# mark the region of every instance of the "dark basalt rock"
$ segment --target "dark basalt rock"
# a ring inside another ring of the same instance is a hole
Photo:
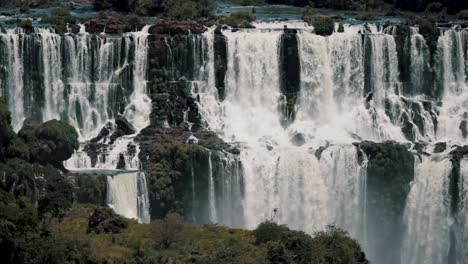
[[[434,149],[434,153],[440,153],[444,152],[447,148],[447,143],[445,142],[438,142],[437,144],[436,142]]]
[[[95,143],[96,143],[110,136],[113,130],[113,128],[112,123],[108,122],[101,130],[98,135],[94,138],[90,140],[90,142]]]
[[[287,125],[291,121],[295,120],[295,107],[297,99],[297,96],[300,90],[300,62],[297,37],[296,35],[297,31],[285,28],[284,33],[281,38],[280,49],[280,55],[281,59],[280,70],[281,92],[285,98],[281,104],[282,120],[283,125]]]
[[[325,146],[321,146],[316,150],[314,154],[317,159],[320,160],[321,158],[321,156],[324,150],[326,150],[329,146],[328,141],[327,144]]]
[[[31,0],[29,3],[29,7],[31,8],[40,9],[49,8],[49,0]]]
[[[149,34],[159,34],[178,35],[182,35],[199,34],[204,32],[208,29],[205,26],[194,21],[189,21],[167,20],[162,20],[159,24],[152,26],[149,30]]]
[[[108,34],[119,34],[132,31],[139,30],[144,26],[144,22],[139,22],[135,24],[132,24],[128,22],[123,21],[115,17],[109,16],[103,18],[93,18],[84,22],[85,28],[88,33],[100,33],[104,32]]]
[[[294,135],[291,140],[292,143],[297,146],[301,146],[305,144],[306,142],[306,141],[303,134],[299,133],[298,133]]]
[[[123,116],[118,116],[115,120],[116,125],[118,130],[122,131],[124,134],[125,135],[130,135],[135,133],[136,131],[135,127]]]
[[[121,233],[124,228],[125,230],[128,226],[128,221],[122,217],[117,215],[112,209],[103,207],[105,208],[96,208],[93,213],[89,218],[88,224],[88,228],[87,233],[93,233],[98,234],[109,233],[114,234]]]
[[[126,168],[126,164],[125,159],[123,154],[121,154],[120,153],[119,158],[116,169],[123,170]]]
[[[227,69],[227,48],[226,37],[222,33],[220,27],[215,30],[214,43],[214,58],[215,62],[214,66],[215,74],[215,83],[218,90],[219,99],[222,101],[225,99],[225,77]]]
[[[425,151],[426,147],[427,147],[427,143],[423,142],[415,142],[412,149],[414,150],[420,155],[430,156],[430,154]]]

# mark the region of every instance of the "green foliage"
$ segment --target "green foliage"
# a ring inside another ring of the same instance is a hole
[[[152,230],[151,235],[152,233],[154,239],[161,249],[168,249],[176,242],[180,239],[180,234],[184,227],[183,219],[179,215],[175,213],[167,214],[164,219],[160,220],[153,221],[152,226]]]
[[[38,211],[40,215],[49,214],[53,217],[57,217],[61,219],[66,211],[70,208],[73,202],[73,192],[74,186],[72,182],[67,178],[62,175],[57,171],[52,168],[40,167],[38,174],[43,176],[46,180],[45,187],[44,189],[45,193],[39,200],[38,207]]]
[[[372,10],[368,10],[359,13],[356,18],[358,20],[365,21],[369,21],[375,19],[376,15],[376,12]]]
[[[35,179],[35,168],[29,163],[25,161],[18,159],[11,159],[4,163],[0,163],[0,175],[3,175],[1,186],[3,190],[12,194],[16,197],[24,196],[29,197],[33,202],[36,198],[38,186],[38,184]]]
[[[43,23],[59,25],[74,24],[76,23],[76,18],[72,16],[71,11],[71,9],[67,6],[57,6],[52,9],[51,14],[50,16],[46,14],[42,15],[41,18],[41,22]]]
[[[0,263],[30,263],[34,264],[51,263],[95,263],[90,252],[89,243],[85,240],[63,239],[52,237],[46,226],[40,219],[34,207],[25,199],[21,197],[16,199],[2,190],[0,190]]]
[[[291,230],[284,225],[279,225],[270,221],[266,222],[262,223],[253,231],[253,233],[256,239],[255,243],[260,244],[267,243],[271,241],[277,241],[282,243],[287,250],[285,252],[286,256],[284,256],[285,259],[289,258],[289,254],[293,256],[294,263],[312,263],[313,258],[312,251],[312,238],[308,235],[303,232],[299,231],[295,231]],[[272,256],[277,260],[280,256],[276,255],[282,250],[276,250]]]
[[[462,10],[458,13],[457,17],[458,15],[458,18],[468,20],[468,10]]]
[[[271,263],[323,263],[349,264],[368,263],[368,262],[358,243],[354,240],[347,236],[346,232],[331,226],[325,231],[317,233],[312,237],[300,231],[294,231],[283,225],[279,225],[271,221],[267,221],[259,225],[253,232],[256,244],[266,244],[267,248],[267,257]]]
[[[46,164],[52,164],[56,165],[70,158],[74,151],[78,149],[79,145],[77,133],[73,127],[64,122],[55,120],[52,120],[42,124],[33,130],[22,133],[20,135],[30,147],[31,160]]]
[[[188,20],[205,18],[209,18],[214,15],[215,1],[213,0],[163,0],[162,3],[163,15],[169,18],[179,20]]]
[[[360,245],[354,240],[350,238],[346,232],[333,226],[329,226],[326,231],[316,233],[313,242],[314,252],[320,252],[317,258],[317,263],[326,263],[349,264],[356,264],[360,263],[364,264],[368,264],[369,262],[366,258],[365,254],[361,251]]]
[[[255,20],[255,17],[253,16],[248,12],[236,12],[227,17],[225,23],[230,26],[236,28],[244,28],[249,27],[251,23]]]
[[[6,104],[2,98],[0,98],[0,160],[4,157],[5,147],[9,145],[14,138],[15,134],[11,126],[11,114],[8,110]]]
[[[311,24],[314,18],[315,13],[315,9],[309,6],[307,7],[305,7],[302,12],[302,16],[303,20],[310,24]]]
[[[86,174],[82,175],[77,175],[75,178],[77,189],[75,190],[76,198],[79,203],[87,203],[92,204],[105,205],[106,203],[107,184],[107,180],[106,176],[100,175],[89,175]]]
[[[315,34],[325,36],[331,35],[333,33],[334,29],[334,24],[333,20],[329,17],[318,17],[314,19],[313,18],[312,25],[313,25]]]
[[[11,144],[7,147],[6,152],[6,156],[9,158],[18,158],[24,160],[29,160],[29,148],[27,144],[20,138],[17,137],[12,140]]]

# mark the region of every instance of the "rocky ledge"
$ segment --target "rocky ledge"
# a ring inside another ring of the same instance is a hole
[[[93,18],[88,20],[84,23],[87,33],[100,33],[104,32],[108,34],[118,34],[140,30],[144,27],[145,23],[140,19],[123,19],[113,16],[108,16],[100,18]],[[199,34],[204,32],[208,29],[204,25],[193,21],[162,20],[148,30],[150,34],[157,34],[180,35]]]

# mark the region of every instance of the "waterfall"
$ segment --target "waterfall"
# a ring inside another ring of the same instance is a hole
[[[458,30],[449,30],[444,32],[438,41],[437,52],[438,58],[437,62],[438,72],[438,79],[442,81],[440,85],[442,88],[443,94],[442,105],[439,116],[440,122],[439,128],[437,132],[440,140],[450,140],[456,142],[466,142],[467,136],[466,132],[468,117],[468,92],[467,85],[468,75],[465,68],[468,60],[468,30],[456,31]]]
[[[283,124],[281,108],[286,96],[282,90],[284,70],[280,55],[284,23],[256,23],[257,29],[222,30],[222,36],[212,28],[200,35],[191,35],[179,43],[169,37],[164,37],[171,68],[177,68],[183,77],[191,83],[191,92],[203,120],[201,125],[240,149],[239,156],[211,149],[202,167],[192,164],[187,180],[187,196],[192,198],[192,220],[197,223],[211,222],[233,227],[254,228],[262,221],[271,220],[311,234],[333,224],[348,231],[369,252],[381,252],[386,249],[371,250],[385,243],[372,243],[378,240],[367,228],[375,222],[373,212],[368,209],[367,163],[367,156],[351,143],[366,140],[379,142],[390,140],[405,143],[446,141],[451,145],[464,145],[468,136],[468,30],[458,28],[442,29],[434,55],[417,28],[412,28],[401,55],[395,27],[384,27],[377,25],[344,25],[344,32],[325,37],[312,34],[312,28],[301,22],[288,22],[289,34],[297,38],[299,57],[299,89],[292,103],[296,116],[287,124]],[[112,172],[108,177],[108,203],[118,213],[145,223],[149,222],[149,203],[145,174],[140,171],[139,148],[134,136],[150,124],[152,103],[148,93],[148,78],[150,70],[150,35],[148,25],[142,31],[117,35],[87,34],[82,26],[79,33],[59,35],[50,29],[36,29],[32,35],[17,29],[4,31],[0,35],[0,95],[6,97],[15,131],[20,129],[24,119],[31,118],[41,122],[53,119],[62,119],[78,130],[81,147],[64,165],[71,170]],[[401,263],[446,263],[451,250],[455,250],[459,264],[467,259],[467,185],[468,165],[466,160],[460,161],[460,201],[458,215],[451,215],[448,195],[449,175],[453,169],[447,153],[422,155],[415,165],[416,174],[406,201],[403,218],[406,229],[401,246]],[[117,129],[118,116],[124,116],[136,130],[135,134],[122,136],[112,141],[109,136],[95,138],[104,127],[112,135]],[[222,37],[227,50],[224,80],[218,76],[216,37]],[[183,121],[195,130],[200,125],[189,119],[195,110],[184,108]],[[182,57],[184,44],[192,55],[179,65],[174,57]],[[399,56],[406,56],[408,73],[399,72]],[[409,82],[402,95],[402,80]],[[455,244],[451,242],[450,232],[455,232]],[[378,263],[386,261],[373,256],[372,261]]]
[[[460,165],[460,180],[459,184],[460,196],[460,202],[459,207],[458,218],[456,222],[457,224],[455,231],[456,241],[457,249],[456,247],[457,257],[457,263],[462,263],[468,259],[468,247],[465,245],[468,245],[468,225],[467,227],[468,219],[468,159],[462,159]]]
[[[218,222],[217,209],[216,204],[215,185],[213,176],[212,155],[211,150],[209,153],[208,167],[208,171],[209,175],[208,174],[209,184],[209,198],[208,198],[210,210],[210,219],[211,223],[215,224]]]
[[[130,97],[130,102],[125,110],[125,116],[139,131],[149,125],[149,117],[151,113],[151,99],[148,97],[146,89],[146,75],[148,60],[148,31],[150,26],[145,26],[141,32],[133,33],[135,40],[135,55],[134,76],[133,81],[134,91]]]
[[[412,27],[412,33],[410,36],[410,73],[411,89],[414,94],[423,94],[425,86],[424,78],[426,74],[430,67],[430,63],[429,59],[430,57],[429,50],[427,46],[426,42],[423,36],[416,31],[418,30]]]
[[[12,117],[13,130],[17,131],[20,129],[25,118],[24,101],[24,93],[23,89],[24,85],[23,80],[24,69],[22,64],[18,63],[23,55],[21,48],[23,35],[16,33],[16,30],[9,28],[5,34],[0,34],[0,38],[5,48],[6,57],[4,61],[2,60],[3,67],[7,69],[6,79],[4,85],[7,91],[8,105],[12,106],[11,110],[14,114]]]
[[[418,263],[447,263],[449,251],[450,243],[449,231],[453,221],[450,216],[450,208],[448,198],[448,184],[449,178],[452,168],[452,164],[445,154],[440,154],[428,158],[424,158],[422,162],[416,161],[415,176],[410,192],[407,199],[407,203],[404,214],[404,220],[407,228],[401,250],[401,263],[415,264]]]
[[[128,218],[138,219],[139,223],[149,223],[150,219],[149,212],[149,204],[148,193],[146,189],[146,179],[144,173],[140,172],[136,172],[132,173],[124,173],[111,176],[107,176],[108,191],[107,198],[107,204],[119,214]]]

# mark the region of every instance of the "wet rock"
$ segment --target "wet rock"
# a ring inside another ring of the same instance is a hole
[[[328,142],[326,146],[322,146],[317,149],[314,154],[317,159],[320,160],[321,158],[321,156],[324,150],[326,150],[329,146]]]
[[[205,26],[194,21],[189,21],[167,20],[162,20],[159,24],[152,26],[149,30],[149,34],[159,34],[178,35],[182,35],[199,34],[204,32],[208,29]]]
[[[214,66],[215,74],[215,79],[216,87],[218,90],[219,97],[222,102],[225,98],[225,77],[227,69],[227,42],[226,38],[218,27],[214,37],[214,56],[215,62]]]
[[[98,135],[94,138],[90,140],[90,142],[95,143],[99,142],[106,138],[110,136],[113,130],[113,126],[112,123],[108,122],[101,130]]]
[[[87,32],[92,33],[100,33],[104,32],[108,34],[119,34],[136,30],[140,30],[145,24],[141,21],[133,24],[111,16],[108,16],[104,18],[93,18],[84,22],[85,27]]]
[[[125,135],[130,135],[135,133],[136,131],[135,127],[124,117],[122,116],[118,116],[115,120],[117,130],[121,130]]]
[[[30,118],[28,118],[24,120],[23,125],[21,129],[18,134],[20,136],[24,135],[33,130],[40,125],[40,122],[38,120]]]
[[[119,158],[116,169],[123,170],[127,167],[126,166],[125,158],[123,154],[121,154],[120,153]]]
[[[462,134],[463,138],[465,138],[466,139],[468,135],[468,126],[467,122],[468,118],[468,114],[466,111],[464,114],[464,118],[460,123],[459,128]]]
[[[439,142],[435,144],[434,151],[432,152],[436,153],[440,153],[444,152],[447,148],[447,143],[445,142]]]
[[[87,233],[93,233],[98,234],[109,233],[114,234],[121,233],[124,228],[125,230],[128,226],[128,221],[122,217],[117,215],[112,209],[108,208],[96,208],[93,213],[89,218],[88,223],[88,228]]]
[[[49,6],[49,0],[31,0],[29,3],[29,7],[32,8],[41,9],[50,7]]]
[[[429,155],[431,154],[428,154],[425,150],[427,146],[427,143],[423,142],[415,142],[412,148],[414,150],[419,154]]]
[[[305,144],[306,142],[304,135],[302,133],[298,133],[294,135],[291,140],[291,143],[297,146],[301,146]]]

